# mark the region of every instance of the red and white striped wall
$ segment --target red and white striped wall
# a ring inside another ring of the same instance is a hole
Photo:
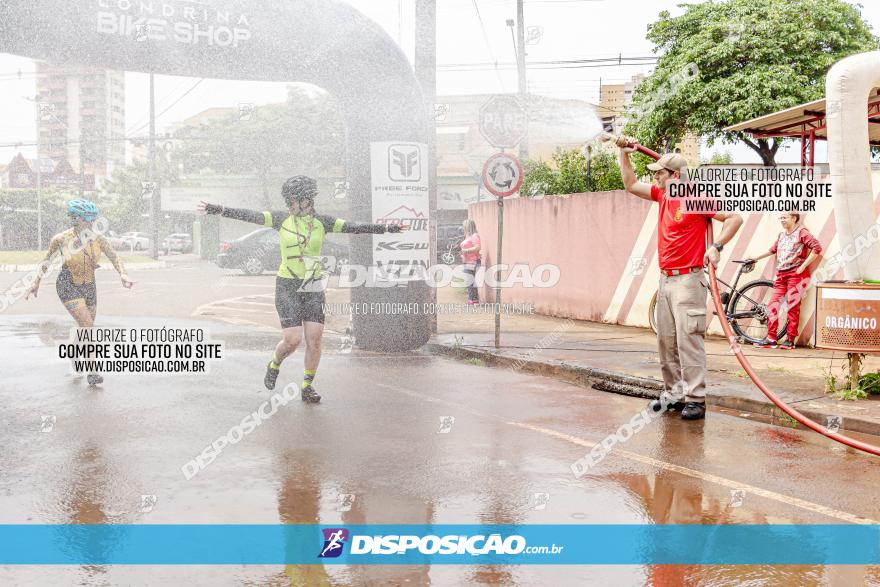
[[[555,264],[560,270],[560,281],[553,288],[528,288],[517,285],[503,290],[503,302],[533,304],[536,312],[555,316],[647,327],[649,303],[659,283],[659,268],[657,264],[657,205],[640,199],[623,191],[614,191],[528,199],[511,198],[504,202],[503,264],[526,263],[533,267],[545,263]],[[729,260],[756,256],[768,250],[781,230],[777,214],[749,214],[734,240],[724,248],[718,276],[730,283],[738,267]],[[834,219],[833,201],[817,201],[817,211],[804,216],[805,225],[822,243],[824,250],[819,266],[839,251]],[[476,221],[482,242],[484,266],[492,265],[497,257],[497,205],[494,201],[470,205],[470,217]],[[804,302],[801,317],[799,344],[807,344],[812,337],[815,309],[815,291],[811,288]],[[772,280],[775,257],[760,261],[754,271],[743,276],[740,284],[762,277]],[[710,333],[722,333],[716,317],[709,324]],[[494,295],[487,286],[481,293],[484,299],[494,299]],[[880,197],[875,198],[875,212],[880,216]],[[880,184],[880,173],[875,173],[875,186]],[[715,223],[716,234],[721,224]]]

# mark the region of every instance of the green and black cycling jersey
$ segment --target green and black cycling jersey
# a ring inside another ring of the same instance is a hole
[[[320,214],[303,216],[293,216],[287,211],[261,212],[244,209],[227,208],[216,206],[219,210],[208,208],[209,213],[219,213],[224,217],[254,223],[275,229],[279,234],[281,261],[277,276],[282,278],[303,280],[320,279],[322,272],[322,266],[320,258],[325,235],[329,233],[364,233],[381,234],[389,231],[387,225],[350,222],[327,215]]]

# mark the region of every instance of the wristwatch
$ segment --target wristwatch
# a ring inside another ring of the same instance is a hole
[[[715,248],[720,252],[723,250],[723,245],[717,242],[716,242],[711,245],[711,246]]]

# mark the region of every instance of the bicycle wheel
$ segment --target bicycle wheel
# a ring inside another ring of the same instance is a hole
[[[756,280],[749,283],[734,293],[734,297],[728,309],[728,320],[735,333],[742,338],[745,342],[756,343],[767,337],[768,327],[768,305],[773,294],[773,282],[769,280]],[[779,331],[776,336],[778,341],[784,336],[787,325],[787,312],[780,311],[779,320]]]
[[[657,335],[657,326],[656,313],[658,292],[655,291],[649,305],[649,324],[652,331]]]

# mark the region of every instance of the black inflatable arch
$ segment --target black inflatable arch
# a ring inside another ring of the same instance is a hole
[[[332,0],[200,0],[193,2],[178,0],[3,0],[0,4],[0,52],[56,62],[140,72],[223,79],[308,82],[330,91],[343,107],[346,126],[347,167],[350,220],[372,221],[369,143],[376,141],[408,141],[426,143],[430,130],[424,101],[411,67],[397,45],[377,25],[346,4]],[[363,315],[353,316],[356,345],[364,349],[388,352],[410,350],[425,344],[430,336],[430,319],[423,314]],[[389,302],[421,305],[430,299],[428,288],[422,281],[391,288],[358,288],[351,291],[353,303]],[[371,238],[353,238],[352,262],[365,265],[372,264]]]

